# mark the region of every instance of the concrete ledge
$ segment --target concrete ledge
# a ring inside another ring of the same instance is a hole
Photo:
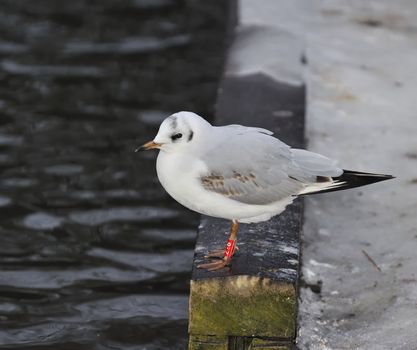
[[[225,349],[267,348],[269,349],[290,348],[296,334],[297,294],[298,269],[302,208],[301,201],[296,200],[284,213],[267,222],[257,224],[241,225],[238,237],[239,251],[232,261],[231,269],[215,272],[210,272],[194,268],[192,276],[190,296],[190,349],[203,349],[222,348],[228,344]],[[299,147],[303,146],[305,90],[303,86],[294,86],[280,83],[263,74],[257,74],[248,76],[226,76],[222,82],[217,104],[217,119],[219,124],[236,123],[259,126],[271,129],[276,135],[289,144]],[[201,223],[196,246],[194,266],[204,260],[204,256],[209,250],[225,248],[230,223],[225,220],[204,217]],[[260,339],[266,337],[269,342],[268,348]],[[256,338],[258,343],[256,348],[254,344]]]
[[[203,217],[199,229],[195,252],[190,294],[189,349],[270,349],[293,349],[296,333],[300,241],[299,237],[302,219],[302,201],[296,200],[285,212],[267,222],[256,224],[240,225],[237,243],[240,251],[233,258],[231,268],[213,272],[194,268],[203,260],[209,250],[224,249],[230,225],[226,220]],[[226,69],[219,90],[214,125],[235,124],[257,126],[271,130],[283,141],[294,147],[302,148],[304,144],[305,89],[302,78],[302,45],[295,34],[283,29],[257,23],[246,24],[241,22],[236,31],[234,40],[228,54]]]

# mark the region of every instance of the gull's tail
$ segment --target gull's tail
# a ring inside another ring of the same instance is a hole
[[[335,177],[327,177],[317,176],[317,183],[311,185],[307,187],[298,194],[300,195],[315,194],[320,193],[324,193],[348,189],[362,186],[370,184],[395,178],[394,176],[390,175],[377,174],[346,170],[344,168],[342,175]]]

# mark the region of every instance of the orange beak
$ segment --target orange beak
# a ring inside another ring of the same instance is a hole
[[[162,145],[162,144],[154,142],[155,141],[151,141],[139,147],[134,151],[136,152],[143,151],[153,149],[159,149]]]

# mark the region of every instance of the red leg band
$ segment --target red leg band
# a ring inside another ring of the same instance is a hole
[[[236,241],[231,239],[229,239],[227,243],[224,255],[228,259],[232,257]]]

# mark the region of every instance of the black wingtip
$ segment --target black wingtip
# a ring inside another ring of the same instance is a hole
[[[382,181],[393,179],[396,177],[392,175],[360,172],[358,171],[353,171],[344,169],[342,174],[338,177],[333,177],[333,182],[328,188],[324,188],[318,191],[305,193],[306,195],[313,194],[325,193],[343,190],[359,187]]]
[[[370,184],[376,182],[383,181],[396,178],[395,177],[395,176],[387,174],[367,173],[365,172],[353,171],[345,169],[342,171],[344,171],[342,175],[338,178],[336,179],[340,179],[345,178],[350,180],[355,179],[360,182],[364,182],[364,184]]]

